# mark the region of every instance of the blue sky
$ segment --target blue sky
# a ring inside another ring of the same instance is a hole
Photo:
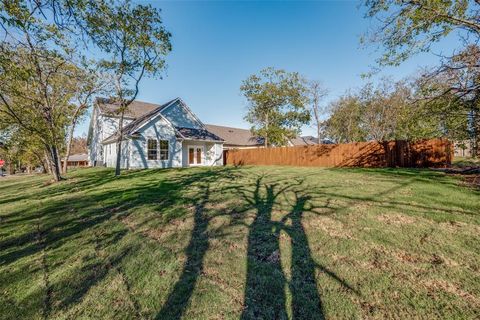
[[[359,88],[364,82],[359,75],[369,71],[378,55],[372,46],[365,48],[360,47],[359,37],[369,28],[371,22],[365,19],[357,1],[275,2],[271,1],[256,2],[246,1],[239,2],[225,1],[152,1],[155,7],[161,8],[165,26],[172,34],[173,49],[167,58],[168,67],[162,79],[143,79],[138,100],[156,103],[162,103],[174,97],[181,97],[204,123],[250,128],[243,118],[246,111],[246,102],[239,89],[242,80],[264,68],[269,66],[302,73],[308,78],[322,81],[330,92],[327,101],[334,99],[350,88]],[[414,74],[421,66],[434,65],[438,60],[435,53],[450,52],[454,44],[452,40],[447,39],[433,48],[432,52],[416,56],[398,67],[386,68],[378,76],[391,76],[397,79]],[[88,119],[77,128],[76,135],[87,133]],[[313,128],[305,125],[302,134],[314,134]]]

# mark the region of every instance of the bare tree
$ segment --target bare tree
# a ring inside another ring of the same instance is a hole
[[[310,100],[312,117],[314,120],[317,133],[318,144],[321,144],[321,139],[322,125],[323,123],[321,119],[322,115],[326,113],[326,108],[320,104],[325,98],[328,94],[328,90],[325,88],[321,82],[316,80],[308,81],[308,92]]]
[[[116,102],[119,106],[117,112],[119,119],[116,149],[117,153],[115,176],[120,176],[122,144],[124,136],[124,116],[130,105],[136,98],[139,92],[139,84],[145,76],[160,77],[165,67],[165,56],[171,51],[170,34],[164,27],[160,14],[160,10],[149,5],[133,4],[128,0],[124,0],[115,6],[108,0],[98,0],[96,6],[91,9],[88,16],[88,32],[92,37],[94,43],[107,54],[102,60],[100,64],[103,70],[111,75],[114,79]]]
[[[88,69],[86,68],[76,75],[77,78],[78,88],[74,98],[74,109],[70,118],[70,123],[68,127],[68,132],[66,144],[66,150],[62,169],[63,173],[67,173],[67,165],[71,150],[73,137],[76,126],[85,114],[92,101],[94,95],[97,95],[103,92],[109,84],[109,82],[99,76],[96,70]]]

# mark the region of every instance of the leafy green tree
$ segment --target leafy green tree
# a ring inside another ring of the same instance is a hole
[[[5,0],[0,4],[0,34],[2,41],[0,45],[0,113],[3,123],[9,123],[5,130],[13,128],[20,130],[22,135],[35,137],[40,142],[48,157],[49,170],[56,181],[61,180],[60,155],[65,146],[66,130],[72,118],[77,118],[81,112],[74,113],[75,108],[72,102],[75,96],[82,95],[85,86],[82,80],[84,71],[78,62],[82,59],[73,45],[76,41],[77,18],[82,17],[78,14],[89,1],[78,0],[52,1],[33,1],[25,0],[11,1]]]
[[[431,45],[439,41],[455,30],[466,36],[470,36],[470,41],[474,42],[480,38],[480,1],[460,0],[363,0],[367,18],[374,18],[374,29],[362,40],[380,44],[385,50],[379,61],[381,65],[397,65],[416,53],[430,50]]]
[[[362,105],[358,96],[349,93],[341,97],[337,100],[329,104],[330,117],[322,123],[323,130],[323,134],[338,143],[346,143],[360,141],[365,141],[367,134],[362,127]]]
[[[453,140],[460,141],[470,140],[472,153],[475,157],[478,151],[480,124],[480,69],[475,68],[475,64],[479,64],[480,60],[480,49],[470,46],[467,50],[455,55],[450,59],[444,63],[442,71],[434,73],[427,72],[426,75],[418,80],[418,99],[424,106],[424,110],[429,114],[425,118],[430,119],[434,119],[441,124],[440,128],[444,135]]]
[[[252,124],[252,132],[256,135],[264,138],[265,147],[272,145],[280,146],[287,144],[287,139],[295,137],[300,131],[302,125],[309,123],[310,119],[310,114],[307,108],[308,100],[306,84],[304,79],[296,72],[290,73],[283,70],[279,70],[272,68],[267,68],[262,70],[256,75],[252,75],[243,81],[240,89],[248,101],[249,107],[245,120]]]
[[[64,144],[65,138],[65,129],[68,124],[68,116],[71,112],[72,108],[71,100],[78,88],[75,75],[78,71],[77,67],[66,60],[55,52],[38,46],[12,48],[3,43],[0,50],[0,82],[1,86],[0,93],[0,112],[6,120],[13,126],[17,126],[30,135],[35,135],[42,143],[50,159],[51,171],[56,182],[61,179],[59,154]]]
[[[74,132],[77,124],[84,120],[84,119],[87,114],[88,107],[90,106],[95,95],[105,92],[109,87],[109,82],[104,78],[94,69],[87,66],[87,62],[84,62],[74,75],[75,77],[76,89],[72,98],[72,107],[68,115],[68,119],[65,154],[62,171],[63,173],[67,173],[68,161],[71,151]],[[93,62],[91,65],[96,66]]]
[[[410,88],[402,81],[395,83],[391,78],[384,78],[375,86],[369,84],[365,85],[358,94],[362,104],[362,125],[363,129],[367,134],[367,140],[383,141],[397,139],[398,130],[401,124],[409,114],[406,110],[410,109]]]
[[[76,123],[85,113],[88,102],[96,88],[92,86],[94,75],[83,72],[81,51],[93,45],[103,51],[101,64],[102,70],[109,72],[114,82],[116,97],[120,105],[119,112],[121,118],[119,127],[123,128],[123,114],[138,93],[140,80],[146,75],[157,76],[164,67],[163,57],[171,48],[169,40],[170,34],[164,30],[161,21],[159,11],[148,5],[132,5],[130,1],[119,2],[104,0],[93,1],[81,0],[39,1],[29,0],[4,0],[0,5],[0,34],[2,38],[0,55],[0,112],[9,120],[11,125],[18,125],[25,131],[38,136],[47,151],[52,174],[57,181],[61,179],[59,154],[66,147],[68,157],[71,140]],[[119,156],[123,134],[120,128],[118,150]],[[119,161],[117,161],[117,173],[119,173]]]
[[[376,87],[372,84],[367,84],[358,91],[341,97],[336,101],[332,103],[331,116],[324,124],[325,133],[334,140],[340,142],[347,142],[371,140],[382,141],[398,139],[403,140],[413,140],[425,138],[446,137],[453,140],[464,140],[468,132],[468,119],[465,110],[465,102],[453,93],[440,95],[437,99],[431,100],[425,97],[449,86],[444,80],[435,82],[429,81],[425,83],[421,78],[411,82],[403,81],[395,82],[385,77]]]
[[[46,165],[41,142],[34,136],[26,134],[23,130],[18,130],[18,128],[11,128],[8,130],[2,130],[2,126],[0,124],[0,159],[6,160],[6,166],[8,169],[9,174],[14,174],[15,170],[19,170],[23,167],[26,167],[28,171],[38,166],[41,166],[46,169]]]
[[[110,74],[114,84],[115,98],[119,106],[117,113],[119,117],[117,144],[117,158],[115,175],[120,175],[120,168],[122,141],[124,136],[123,129],[124,115],[130,105],[136,98],[139,92],[139,85],[142,79],[147,76],[154,77],[159,77],[164,69],[165,65],[165,56],[171,51],[170,34],[163,26],[160,11],[149,5],[133,4],[128,0],[119,3],[112,1],[97,1],[95,6],[90,7],[86,16],[86,28],[94,44],[104,52],[104,56],[100,62],[101,69]]]

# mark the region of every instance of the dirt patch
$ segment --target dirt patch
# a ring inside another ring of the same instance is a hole
[[[480,307],[480,298],[470,293],[463,290],[458,286],[454,284],[444,280],[440,280],[434,279],[436,280],[428,280],[421,282],[433,295],[436,291],[441,290],[454,295],[463,299],[474,306]]]
[[[352,239],[353,237],[352,235],[345,226],[342,222],[332,218],[324,216],[320,216],[308,220],[308,222],[306,222],[306,226],[314,228],[316,230],[321,230],[328,234],[329,236],[337,238]]]
[[[390,268],[390,264],[388,260],[386,259],[387,253],[387,252],[384,248],[380,247],[381,248],[372,248],[370,255],[371,256],[370,260],[370,264],[373,269],[388,269]]]
[[[417,255],[412,254],[405,251],[396,251],[398,252],[394,252],[393,255],[396,259],[402,262],[412,264],[416,264],[425,262],[425,259],[423,259]]]
[[[193,224],[193,217],[189,217],[178,219],[172,219],[166,224],[161,227],[152,228],[139,222],[127,217],[121,219],[121,222],[125,224],[131,231],[138,232],[149,238],[157,241],[161,241],[180,232],[185,231],[190,231]]]
[[[439,226],[443,229],[449,232],[455,233],[456,232],[460,232],[477,234],[480,233],[480,226],[463,222],[457,221],[451,221],[447,222],[443,222],[439,223]]]
[[[460,265],[455,260],[442,256],[438,254],[434,254],[430,256],[422,256],[415,254],[410,253],[406,251],[400,250],[396,250],[398,251],[392,252],[393,257],[397,260],[401,262],[414,265],[417,264],[429,264],[433,266],[439,266],[444,265],[450,267],[455,267]]]
[[[461,175],[462,179],[464,184],[471,187],[480,189],[480,174],[473,174],[471,175]]]
[[[474,165],[476,166],[470,166],[458,167],[448,168],[443,170],[446,174],[461,177],[462,179],[463,184],[472,187],[476,188],[480,188],[480,166]]]
[[[417,221],[416,220],[416,219],[412,217],[400,214],[384,214],[377,216],[377,220],[384,223],[388,224],[401,225],[411,224]]]

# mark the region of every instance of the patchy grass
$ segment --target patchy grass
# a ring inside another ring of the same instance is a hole
[[[130,171],[115,179],[110,169],[88,169],[71,172],[67,181],[47,186],[48,177],[42,176],[0,179],[0,302],[2,319],[39,318],[71,319],[76,318],[234,319],[411,318],[480,318],[480,192],[458,186],[456,178],[426,170],[390,169],[333,169],[278,167],[223,167],[183,169]]]
[[[452,164],[455,167],[463,168],[468,167],[480,167],[480,158],[464,157],[455,157]]]

